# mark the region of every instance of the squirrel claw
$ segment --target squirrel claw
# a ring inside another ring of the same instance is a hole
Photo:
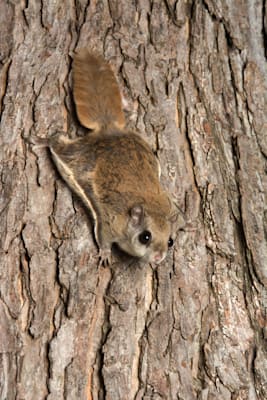
[[[111,265],[111,250],[109,249],[100,249],[99,252],[99,261],[98,266],[109,267],[107,266]]]

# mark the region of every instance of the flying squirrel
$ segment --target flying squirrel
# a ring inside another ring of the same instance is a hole
[[[111,248],[113,244],[117,244],[119,248],[129,255],[146,262],[159,263],[165,258],[169,247],[173,246],[172,227],[176,213],[171,198],[162,188],[160,184],[160,166],[158,160],[149,146],[142,137],[126,129],[120,91],[114,74],[110,66],[102,57],[92,53],[87,49],[79,49],[75,55],[73,61],[73,88],[74,100],[79,121],[82,125],[90,130],[85,136],[74,139],[70,139],[63,135],[55,135],[48,139],[46,144],[49,148],[54,162],[61,176],[90,211],[94,221],[94,232],[99,251],[99,264],[104,266],[111,265]]]

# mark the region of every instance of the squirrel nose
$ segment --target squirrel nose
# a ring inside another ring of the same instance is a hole
[[[163,253],[159,252],[155,254],[154,257],[154,262],[156,263],[160,263],[165,257]]]

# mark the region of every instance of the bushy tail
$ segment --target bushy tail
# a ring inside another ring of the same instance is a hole
[[[101,57],[93,54],[86,49],[79,49],[75,55],[73,64],[74,98],[78,117],[81,124],[90,129],[97,130],[114,127],[121,129],[125,126],[124,114],[122,110],[121,97],[118,85],[116,79],[112,70],[108,63]]]

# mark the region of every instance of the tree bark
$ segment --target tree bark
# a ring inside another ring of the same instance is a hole
[[[1,1],[0,8],[1,203],[0,224],[1,255],[0,263],[0,398],[7,400],[76,399],[141,400],[156,399],[248,400],[267,399],[267,193],[266,159],[267,153],[266,48],[267,2],[257,0],[146,0],[44,1]],[[90,218],[83,207],[60,178],[44,148],[33,151],[24,140],[32,136],[46,137],[61,130],[71,137],[85,133],[76,119],[72,96],[71,57],[76,48],[85,46],[102,54],[112,63],[125,99],[128,126],[144,136],[158,155],[162,169],[162,183],[171,192],[183,213],[184,222],[178,231],[174,249],[159,267],[131,265],[119,259],[111,268],[97,268],[97,248],[94,242]]]

